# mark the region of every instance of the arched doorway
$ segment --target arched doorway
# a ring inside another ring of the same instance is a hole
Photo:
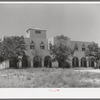
[[[26,55],[23,55],[22,60],[22,68],[27,68],[28,66],[28,59]]]
[[[90,58],[89,61],[89,66],[91,67],[95,67],[95,59],[94,58]]]
[[[73,67],[78,67],[79,65],[79,61],[78,57],[73,57],[72,62]]]
[[[87,61],[85,57],[82,57],[81,60],[81,66],[83,67],[87,67]]]
[[[46,67],[50,67],[51,68],[52,67],[52,63],[51,58],[50,56],[46,56],[44,59],[44,66]]]
[[[42,62],[41,57],[37,56],[36,55],[33,59],[33,67],[41,67],[42,66]]]
[[[10,58],[9,64],[10,68],[18,68],[18,59],[15,57],[11,57],[13,58]]]

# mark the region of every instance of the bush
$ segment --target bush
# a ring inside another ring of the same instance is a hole
[[[69,63],[65,61],[64,64],[63,68],[70,68],[70,63]]]

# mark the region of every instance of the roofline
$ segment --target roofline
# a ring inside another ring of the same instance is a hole
[[[37,28],[32,29],[34,28],[30,28],[27,30],[25,31],[28,32],[30,30],[42,30]],[[47,30],[43,30],[41,31],[45,31]]]
[[[70,40],[70,42],[84,42],[89,43],[93,43],[93,41],[89,42],[91,41],[80,41]]]

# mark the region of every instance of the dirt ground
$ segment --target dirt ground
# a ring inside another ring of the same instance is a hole
[[[90,87],[88,88],[95,87],[100,87],[100,71],[99,69],[79,68],[70,69],[56,68],[29,68],[27,69],[4,69],[0,70],[0,88],[62,88],[77,87],[81,88],[82,87]]]

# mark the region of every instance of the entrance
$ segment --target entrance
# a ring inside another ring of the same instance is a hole
[[[73,57],[72,62],[73,67],[79,67],[79,61],[78,57]]]
[[[82,57],[81,60],[81,66],[83,67],[87,67],[87,61],[85,57]]]
[[[51,68],[52,67],[52,63],[51,58],[50,56],[46,56],[44,59],[44,66],[46,67],[50,67]]]

